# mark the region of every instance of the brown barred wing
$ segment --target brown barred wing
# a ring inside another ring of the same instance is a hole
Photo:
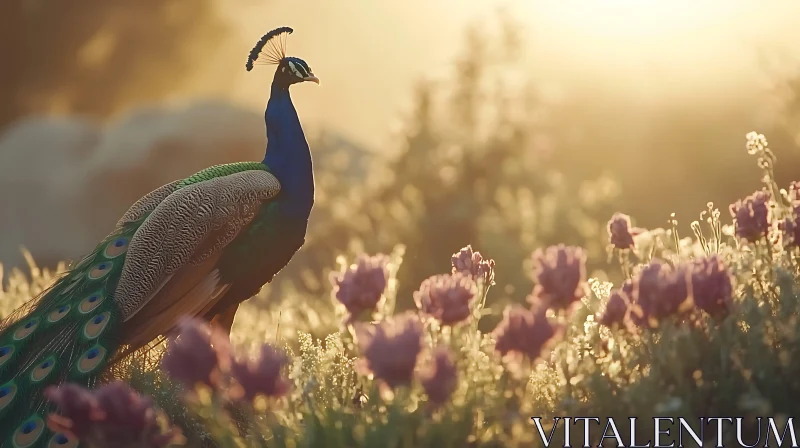
[[[229,286],[221,283],[216,263],[222,251],[253,219],[262,205],[280,192],[280,182],[271,174],[262,170],[250,170],[215,178],[182,187],[160,202],[135,233],[130,243],[126,260],[114,297],[124,322],[122,343],[134,350],[171,329],[182,315],[197,315],[212,307]]]

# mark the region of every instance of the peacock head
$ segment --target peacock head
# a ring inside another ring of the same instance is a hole
[[[293,57],[284,57],[279,63],[275,76],[276,81],[280,81],[280,84],[288,86],[289,85],[301,82],[308,81],[319,84],[321,82],[313,73],[310,67],[306,62],[299,58]]]
[[[281,88],[287,88],[293,84],[308,81],[320,84],[319,78],[315,76],[309,65],[303,60],[297,57],[285,56],[286,37],[294,31],[289,27],[280,27],[269,32],[261,38],[250,52],[246,65],[247,70],[251,71],[256,64],[263,65],[277,65],[273,84]]]

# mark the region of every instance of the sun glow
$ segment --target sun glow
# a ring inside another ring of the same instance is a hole
[[[705,0],[701,1],[671,0],[564,0],[556,2],[532,2],[526,7],[532,15],[538,16],[535,21],[560,29],[562,33],[576,39],[596,39],[626,47],[659,43],[667,43],[684,38],[696,39],[698,35],[713,33],[715,29],[721,25],[729,23],[732,18],[740,15],[742,4],[732,0],[726,1]]]
[[[540,65],[538,70],[558,73],[580,83],[601,84],[634,92],[648,98],[668,92],[684,91],[696,95],[698,90],[714,89],[724,82],[738,83],[736,78],[756,50],[754,37],[766,26],[764,20],[756,20],[764,14],[757,2],[733,0],[565,0],[556,1],[522,0],[514,3],[537,49],[536,61],[557,61],[558,69]]]

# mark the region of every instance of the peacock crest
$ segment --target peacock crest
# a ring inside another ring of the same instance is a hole
[[[252,71],[256,62],[262,65],[276,65],[286,58],[286,40],[289,34],[293,33],[293,29],[289,27],[279,27],[263,35],[250,52],[246,65],[247,71]]]

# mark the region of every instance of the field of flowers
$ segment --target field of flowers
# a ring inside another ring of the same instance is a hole
[[[231,340],[200,322],[186,319],[179,325],[177,337],[115,369],[113,381],[91,392],[70,384],[49,390],[49,397],[60,405],[64,415],[50,417],[50,426],[71,431],[93,446],[346,447],[539,447],[542,440],[530,417],[542,417],[548,435],[554,416],[616,417],[618,425],[632,416],[641,417],[637,430],[645,443],[654,432],[646,427],[649,417],[745,417],[744,436],[753,443],[761,436],[754,417],[774,416],[779,422],[800,412],[800,362],[794,361],[800,347],[798,324],[800,261],[800,182],[783,189],[773,181],[774,156],[762,134],[747,134],[747,148],[763,171],[763,189],[729,206],[732,225],[712,203],[691,226],[695,236],[681,239],[676,229],[650,230],[632,227],[628,216],[617,213],[608,222],[609,256],[616,257],[627,281],[617,286],[587,277],[585,252],[580,247],[552,246],[532,253],[534,286],[525,305],[508,306],[494,331],[480,331],[479,322],[489,313],[495,272],[505,268],[467,245],[442,262],[443,270],[424,281],[412,296],[417,309],[395,313],[398,285],[396,274],[404,258],[401,245],[390,255],[361,256],[332,275],[332,298],[336,313],[318,316],[302,304],[268,312],[244,306]],[[31,264],[31,278],[14,271],[0,294],[3,315],[48,284],[52,274]],[[572,430],[573,444],[583,445],[583,430]],[[554,430],[553,443],[563,447],[564,433]],[[706,430],[704,438],[711,440],[717,432]],[[314,338],[311,333],[328,332],[325,338]]]

